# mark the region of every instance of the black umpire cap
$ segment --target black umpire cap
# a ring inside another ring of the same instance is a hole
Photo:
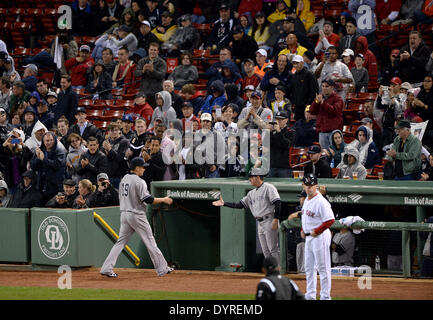
[[[311,173],[304,175],[304,176],[302,180],[303,184],[311,186],[313,185],[317,185],[317,177],[312,173]]]

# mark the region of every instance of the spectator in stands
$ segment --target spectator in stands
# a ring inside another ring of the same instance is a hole
[[[121,25],[117,30],[117,35],[115,34],[110,34],[108,37],[114,44],[119,49],[123,47],[127,47],[129,52],[130,57],[135,51],[137,49],[138,41],[136,37],[133,32],[133,27],[131,26],[125,25]]]
[[[280,0],[276,1],[276,6],[272,9],[274,9],[270,14],[268,11],[267,16],[267,20],[271,23],[275,23],[276,21],[283,20],[286,16],[288,12],[288,7],[285,2],[284,0]]]
[[[180,61],[180,65],[178,65],[168,77],[168,79],[174,81],[174,89],[179,90],[186,84],[191,84],[196,83],[199,77],[198,71],[196,66],[192,65],[192,61],[193,57],[191,53],[186,52],[181,54]]]
[[[376,3],[375,12],[377,19],[378,23],[383,24],[390,24],[397,19],[402,4],[401,0],[391,0],[387,1],[383,0],[377,0]]]
[[[291,113],[292,105],[290,101],[290,100],[285,97],[286,93],[286,90],[284,86],[277,86],[275,89],[275,99],[271,101],[270,105],[270,109],[271,109],[274,116],[280,111],[284,111],[287,115],[289,120],[291,117]]]
[[[149,148],[143,148],[141,154],[143,158],[148,165],[144,174],[143,178],[150,187],[152,181],[162,181],[164,177],[164,174],[168,166],[164,163],[161,150],[161,139],[155,136],[150,138],[150,144]]]
[[[78,185],[78,196],[75,198],[73,206],[74,209],[78,209],[91,208],[95,190],[96,192],[96,186],[88,179],[81,179]],[[96,177],[95,175],[95,179],[96,181]]]
[[[125,112],[125,114],[129,114],[133,116],[134,121],[138,119],[139,118],[141,118],[145,120],[147,125],[149,125],[154,111],[152,107],[147,103],[145,94],[141,92],[140,92],[135,95],[134,105],[128,108]]]
[[[336,47],[332,46],[328,48],[328,53],[329,54],[325,54],[325,58],[328,55],[325,61],[322,61],[318,66],[315,72],[315,75],[319,82],[319,89],[322,82],[326,79],[332,79],[335,83],[335,89],[345,103],[345,98],[348,87],[349,84],[353,83],[353,78],[351,73],[349,69],[345,64],[338,60],[338,52]]]
[[[134,130],[132,130],[132,128],[134,124],[134,118],[132,114],[124,114],[121,120],[120,126],[121,128],[122,134],[128,141],[132,141],[135,137],[136,139],[136,134]]]
[[[24,102],[28,101],[30,97],[30,92],[25,89],[25,85],[22,81],[18,81],[18,82],[13,83],[12,90],[12,95],[10,96],[9,105],[9,109],[11,113],[15,111],[18,107],[20,105]]]
[[[274,117],[277,122],[270,123],[271,127],[270,144],[270,164],[269,177],[274,177],[287,178],[291,176],[290,166],[288,161],[290,148],[294,146],[295,138],[295,132],[287,124],[289,120],[289,114],[283,110],[277,112]]]
[[[80,178],[79,174],[77,172],[81,165],[80,161],[81,155],[87,152],[89,150],[85,147],[84,143],[88,143],[78,134],[74,133],[70,133],[67,137],[68,145],[69,145],[68,149],[68,153],[66,157],[66,172],[67,176],[71,178],[76,184],[79,182]]]
[[[9,191],[9,189],[6,182],[2,179],[0,181],[0,207],[7,208],[10,201],[12,197],[12,195]]]
[[[33,108],[33,110],[36,110],[37,106],[38,105],[40,101],[40,97],[37,91],[33,91],[30,95],[29,101],[28,104],[29,107]]]
[[[199,47],[200,43],[200,35],[198,31],[193,27],[191,19],[191,15],[187,14],[183,14],[179,19],[178,26],[173,35],[169,37],[169,39],[164,42],[161,47],[166,54],[166,55],[171,57],[178,56],[182,53],[193,52],[193,50]]]
[[[63,116],[57,121],[56,128],[56,134],[58,139],[67,150],[69,147],[68,137],[69,125],[69,121]]]
[[[78,36],[90,36],[94,35],[97,30],[93,28],[94,24],[94,15],[92,10],[91,5],[88,0],[76,0],[71,4],[72,12],[72,34]]]
[[[0,144],[1,144],[6,140],[7,136],[9,133],[13,128],[13,126],[9,123],[8,114],[5,108],[0,108]]]
[[[98,139],[99,143],[102,143],[104,137],[100,129],[87,120],[87,116],[85,108],[81,107],[77,107],[75,114],[76,124],[70,127],[69,134],[74,133],[80,135],[86,142],[90,137],[94,137]]]
[[[78,57],[69,59],[70,60],[65,61],[65,67],[68,72],[70,72],[72,85],[72,88],[77,89],[81,89],[86,87],[87,83],[87,69],[93,66],[94,62],[93,58],[91,58],[90,54],[91,48],[87,45],[82,45],[80,48]]]
[[[212,54],[219,52],[221,48],[227,46],[232,39],[232,31],[233,27],[238,23],[234,18],[231,18],[229,5],[222,3],[219,8],[219,19],[215,22],[210,34],[207,40],[206,45],[206,49],[210,49]]]
[[[221,79],[222,75],[222,66],[225,62],[226,65],[231,65],[233,70],[236,70],[237,73],[239,73],[239,69],[235,63],[232,59],[232,53],[230,47],[224,47],[219,50],[219,60],[210,66],[209,66],[207,62],[203,62],[203,66],[206,71],[204,77],[209,80],[207,83],[208,89],[214,81],[218,79]]]
[[[20,75],[19,74],[16,70],[14,64],[13,58],[9,56],[4,61],[3,68],[4,66],[4,71],[2,75],[5,76],[9,77],[9,79],[13,82],[22,80]]]
[[[172,35],[176,32],[177,28],[177,24],[175,23],[173,14],[168,11],[164,11],[161,15],[161,23],[156,26],[152,31],[160,41],[164,43],[165,42],[169,40]]]
[[[364,65],[363,65],[368,71],[369,78],[369,82],[370,86],[376,86],[377,84],[378,72],[377,67],[377,63],[376,58],[372,51],[368,49],[368,45],[367,38],[363,36],[360,36],[356,39],[355,44],[355,54],[362,54],[364,58]]]
[[[376,111],[376,113],[380,112],[377,110],[373,111],[374,101],[375,100],[367,100],[364,104],[364,109],[366,110],[366,114],[367,116],[361,119],[361,124],[367,127],[372,130],[373,134],[373,140],[375,143],[379,151],[381,157],[382,153],[381,154],[382,146],[382,130],[379,124],[378,123],[379,119],[374,115],[375,111]],[[377,118],[378,120],[375,119]]]
[[[48,86],[48,81],[44,79],[39,79],[38,81],[37,79],[36,90],[38,92],[40,99],[48,100],[48,93],[53,93],[53,92]],[[57,98],[57,95],[56,96]]]
[[[114,68],[111,78],[112,82],[112,88],[119,88],[123,89],[123,92],[129,92],[127,91],[135,85],[133,83],[134,79],[134,74],[136,70],[136,66],[133,61],[129,60],[129,51],[127,47],[121,47],[118,52],[118,61]]]
[[[194,115],[198,115],[200,111],[202,104],[203,106],[204,101],[203,97],[199,95],[199,94],[196,90],[193,84],[187,84],[182,87],[180,94],[183,98],[185,102],[190,102],[192,105],[194,109]]]
[[[221,71],[218,75],[217,79],[222,81],[225,84],[234,84],[240,81],[241,77],[240,73],[238,73],[238,69],[234,63],[231,61],[227,60],[226,59],[221,66]]]
[[[298,41],[296,34],[294,32],[290,32],[287,36],[287,47],[279,52],[278,55],[281,55],[286,54],[284,55],[291,54],[298,55],[302,56],[307,50],[308,49],[304,47],[299,44]]]
[[[106,4],[102,10],[95,16],[96,22],[97,33],[100,34],[109,29],[116,23],[119,21],[125,8],[116,0],[105,0]]]
[[[268,46],[266,43],[270,37],[268,24],[269,24],[264,13],[265,12],[259,11],[255,16],[253,26],[249,30],[247,33],[243,32],[247,34],[253,38],[256,42],[259,48],[259,49],[263,49],[270,52],[271,54],[272,47]]]
[[[345,49],[341,55],[341,61],[348,66],[349,70],[350,70],[355,67],[354,58],[355,60],[355,55],[352,49]]]
[[[292,108],[294,111],[294,118],[296,121],[300,119],[304,118],[304,112],[307,105],[311,105],[313,101],[315,96],[319,91],[318,85],[316,80],[313,74],[304,67],[304,60],[301,56],[297,55],[292,59],[292,64],[296,70],[292,77],[292,83],[289,92],[289,96],[292,103]]]
[[[421,170],[421,150],[422,146],[420,140],[411,133],[410,128],[411,126],[409,121],[405,120],[400,120],[397,125],[398,135],[394,140],[392,147],[386,154],[389,159],[393,160],[394,164],[394,172],[395,180],[417,180],[420,178]]]
[[[37,148],[41,146],[42,142],[42,138],[43,136],[48,130],[40,121],[36,121],[36,122],[31,133],[31,136],[25,140],[25,145],[32,154],[32,157],[36,149]]]
[[[156,43],[160,44],[161,41],[158,38],[151,30],[152,30],[150,22],[146,20],[145,20],[140,23],[139,32],[138,37],[137,35],[138,44],[137,48],[142,48],[146,50],[146,54],[148,52],[150,43]]]
[[[121,179],[126,173],[128,168],[125,165],[124,158],[126,152],[130,144],[130,140],[121,135],[121,128],[116,124],[110,123],[107,128],[108,138],[103,141],[101,151],[103,151],[107,157],[108,163],[107,169],[106,173],[110,176],[110,183],[117,189],[119,188],[119,184]]]
[[[27,170],[27,164],[28,160],[32,158],[32,153],[26,148],[24,143],[25,139],[24,133],[21,129],[14,128],[7,133],[1,135],[0,158],[0,166],[4,173],[4,180],[9,186],[13,188],[18,185],[21,180],[21,173]],[[11,140],[18,139],[17,143]]]
[[[80,177],[80,179],[88,179],[91,181],[97,182],[97,175],[102,172],[106,172],[108,164],[106,155],[101,151],[99,149],[99,143],[98,139],[92,136],[88,138],[87,143],[87,152],[81,154],[79,161],[80,164],[77,169],[77,173]]]
[[[398,49],[393,49],[391,52],[390,56],[390,60],[389,64],[384,67],[381,73],[382,79],[380,83],[380,84],[384,86],[388,86],[390,84],[390,80],[395,77],[400,77],[400,71],[399,67],[400,59],[400,50]]]
[[[54,128],[55,127],[54,118],[54,113],[50,111],[49,110],[48,102],[45,100],[40,100],[40,101],[37,106],[37,118],[50,130]]]
[[[8,208],[28,208],[39,207],[43,206],[43,196],[41,192],[36,189],[34,182],[35,177],[34,176],[34,171],[28,170],[22,174],[22,182],[19,184],[8,205]]]
[[[90,66],[90,71],[88,75],[86,91],[93,94],[94,98],[104,99],[108,99],[106,100],[112,99],[112,95],[111,91],[112,87],[112,83],[111,76],[106,72],[104,64],[102,60],[98,60],[91,68]]]
[[[105,67],[106,72],[109,73],[110,77],[112,76],[115,68],[117,64],[117,61],[114,61],[113,58],[113,53],[112,49],[108,48],[104,48],[102,51],[101,57]],[[118,52],[117,51],[116,54],[116,58],[118,54]]]
[[[304,61],[304,67],[309,71],[314,74],[315,71],[317,67],[318,62],[313,51],[307,50],[302,57],[303,57]]]
[[[92,207],[98,207],[119,206],[119,197],[118,190],[110,181],[106,173],[100,173],[97,177],[97,188],[94,192],[91,198],[90,205]]]
[[[240,14],[238,20],[239,18],[239,24],[243,29],[245,34],[249,34],[252,27],[252,24],[249,18],[246,14]]]
[[[356,20],[352,17],[346,19],[346,35],[341,38],[338,46],[339,54],[342,54],[345,49],[350,49],[355,50],[355,43],[356,39],[360,36],[359,32],[357,30],[357,24]]]
[[[3,108],[7,113],[9,110],[9,101],[12,94],[11,85],[11,84],[10,80],[6,77],[1,77],[0,80],[0,108]]]
[[[355,92],[368,92],[369,78],[369,74],[367,69],[363,67],[363,66],[365,59],[363,54],[362,53],[358,53],[355,57],[355,67],[350,70],[352,74],[354,81]]]
[[[285,86],[286,90],[290,88],[292,80],[292,75],[290,71],[292,64],[288,61],[288,57],[284,54],[278,56],[277,61],[271,70],[265,74],[260,84],[260,89],[266,93],[266,105],[269,105],[272,100],[276,98],[274,92],[277,85]]]
[[[383,111],[382,121],[383,135],[382,145],[384,146],[390,144],[394,139],[394,123],[397,118],[402,114],[402,107],[399,100],[400,86],[402,82],[400,78],[394,77],[390,82],[390,87],[379,86],[379,89],[374,108],[376,108]]]
[[[350,143],[347,147],[353,147],[359,151],[359,163],[363,165],[366,169],[370,169],[377,165],[381,163],[381,159],[379,151],[373,139],[373,134],[372,129],[366,126],[362,125],[355,131],[355,140]]]
[[[70,179],[65,179],[63,182],[63,192],[60,192],[50,199],[45,205],[45,207],[54,208],[61,208],[63,209],[68,208],[72,208],[75,199],[78,195],[78,191],[76,189],[76,183],[74,180]]]
[[[238,89],[238,85],[234,84],[235,83],[231,83],[229,84],[225,84],[225,86],[224,86],[227,99],[224,103],[223,106],[225,106],[229,104],[234,104],[235,106],[234,111],[238,113],[239,113],[243,103],[244,103],[243,99],[240,96],[239,90]]]
[[[194,108],[190,101],[185,101],[182,106],[182,110],[183,116],[181,120],[182,121],[182,125],[183,131],[192,131],[193,121],[195,120],[199,122],[200,122],[199,118],[194,115]]]
[[[155,108],[153,113],[152,118],[151,124],[149,128],[153,128],[153,124],[155,119],[159,117],[163,117],[163,122],[166,126],[167,128],[169,121],[176,119],[176,112],[172,106],[172,99],[170,93],[166,91],[161,91],[156,94],[156,103],[157,107]]]
[[[142,58],[137,64],[135,72],[135,76],[142,78],[140,87],[140,91],[145,93],[148,98],[148,101],[151,106],[156,106],[154,97],[157,92],[162,91],[162,84],[166,74],[167,67],[166,63],[163,59],[159,57],[159,45],[156,43],[151,43],[149,47],[148,57]]]
[[[38,121],[37,118],[36,112],[34,108],[30,106],[28,106],[24,111],[22,124],[23,122],[23,130],[27,140],[32,134],[32,131],[35,125],[36,121]]]
[[[329,164],[321,154],[321,145],[312,145],[309,149],[308,153],[310,161],[304,168],[304,175],[311,173],[315,174],[317,178],[332,178],[332,170]]]
[[[342,131],[337,129],[332,132],[330,138],[329,148],[321,150],[326,154],[327,158],[327,160],[330,164],[331,168],[335,168],[341,163],[342,159],[342,154],[344,151],[346,146],[343,135]]]
[[[148,17],[148,21],[150,22],[151,26],[152,29],[156,28],[161,22],[161,14],[165,11],[163,7],[161,6],[157,0],[148,0],[150,1],[146,1],[146,13]]]
[[[134,11],[130,8],[125,8],[122,13],[120,20],[118,22],[111,26],[111,28],[104,32],[110,35],[114,34],[116,35],[121,27],[125,25],[131,28],[135,31],[135,29],[137,22],[137,18]]]
[[[317,56],[318,59],[321,60],[324,53],[330,46],[333,46],[338,47],[339,42],[340,38],[337,34],[333,32],[333,24],[330,20],[326,20],[323,25],[323,29],[319,30],[319,37],[314,51]]]
[[[322,82],[322,93],[316,95],[315,99],[311,105],[310,112],[317,117],[316,129],[319,134],[319,142],[323,149],[329,148],[330,139],[329,139],[333,131],[337,129],[342,130],[343,128],[343,112],[344,103],[340,96],[334,90],[335,83],[332,79],[327,79]]]
[[[229,136],[237,133],[238,131],[237,123],[233,121],[234,113],[236,107],[237,109],[237,105],[233,104],[230,103],[222,108],[222,117],[220,118],[217,117],[218,121],[214,123],[214,129],[221,132],[221,133],[227,142],[229,137]]]
[[[211,114],[212,110],[212,107],[215,105],[223,106],[225,102],[227,99],[225,95],[225,90],[223,82],[220,80],[215,80],[211,85],[209,89],[210,94],[207,96],[202,106],[201,107],[198,115],[201,116],[201,114],[206,113]]]
[[[261,78],[256,72],[255,74],[255,67],[253,59],[246,59],[243,63],[244,72],[245,76],[237,83],[240,85],[240,90],[244,90],[247,86],[251,85],[255,88],[260,84]],[[241,96],[244,100],[247,98],[245,93]]]
[[[146,131],[147,127],[146,122],[143,118],[139,118],[135,120],[135,127],[136,137],[133,138],[130,142],[130,146],[125,153],[125,160],[129,161],[131,159],[135,157],[140,156],[141,150],[145,145],[147,140],[153,135],[147,132]]]
[[[232,28],[232,34],[233,38],[232,45],[232,53],[234,62],[240,67],[242,61],[246,59],[255,59],[255,52],[259,49],[256,40],[250,36],[244,33],[243,28],[238,25]]]
[[[426,72],[425,68],[430,56],[430,50],[425,44],[419,31],[414,30],[409,33],[409,41],[406,45],[401,48],[400,53],[400,60],[399,64],[400,76],[402,81],[406,81],[412,84],[418,84],[422,82]]]
[[[44,134],[41,146],[35,149],[35,153],[30,163],[30,167],[36,174],[35,184],[37,189],[43,193],[43,203],[45,203],[57,193],[62,191],[62,183],[65,177],[66,149],[59,144],[56,135],[52,132],[49,131]]]
[[[338,233],[335,233],[332,239],[331,245],[332,255],[332,261],[335,266],[353,266],[354,262],[353,256],[355,248],[355,236],[349,228],[341,228]]]
[[[261,91],[256,91],[251,94],[250,101],[252,102],[250,107],[243,108],[239,116],[237,125],[239,129],[263,129],[267,128],[268,124],[273,120],[273,115],[271,109],[263,107],[263,97]]]
[[[96,61],[100,59],[103,59],[105,64],[106,63],[111,62],[112,64],[113,56],[117,58],[119,47],[118,45],[114,43],[113,38],[114,40],[114,36],[104,33],[95,41],[95,46],[92,52],[91,57]],[[111,55],[111,59],[108,58],[107,53],[105,59],[104,58],[104,52],[105,50],[109,50],[109,55]]]
[[[430,120],[427,125],[427,127],[423,139],[425,145],[432,146],[433,144],[433,111],[431,106],[433,106],[433,92],[432,88],[433,84],[433,75],[426,75],[424,78],[423,84],[414,102],[415,108],[413,108],[415,114],[421,117],[425,121]]]
[[[335,179],[344,179],[361,180],[365,180],[367,175],[367,171],[365,167],[360,163],[359,156],[360,158],[359,151],[355,148],[347,146],[344,153],[342,155],[342,161],[337,167],[339,170],[339,172]]]
[[[181,96],[176,93],[175,94],[174,82],[171,80],[165,80],[163,83],[163,91],[166,91],[170,93],[172,102],[171,104],[173,108],[174,108],[176,112],[177,118],[181,118],[182,114],[181,109],[184,101],[183,100]]]
[[[271,62],[267,62],[267,51],[263,49],[260,49],[255,52],[255,57],[256,65],[254,69],[254,72],[262,79],[266,72],[266,68],[270,63]],[[257,87],[257,85],[254,86]]]

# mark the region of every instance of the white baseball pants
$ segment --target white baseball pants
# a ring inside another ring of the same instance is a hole
[[[168,265],[162,253],[158,247],[153,236],[152,230],[145,214],[136,214],[129,212],[121,212],[121,224],[118,239],[114,245],[101,268],[100,272],[106,274],[112,272],[118,257],[134,232],[137,232],[145,245],[148,251],[150,257],[158,275],[161,276],[167,273]]]
[[[330,255],[331,233],[329,229],[327,229],[321,234],[315,237],[309,236],[306,237],[305,246],[305,271],[307,284],[305,298],[308,300],[316,300],[317,272],[319,272],[320,280],[320,300],[331,300],[330,291],[331,293],[331,259]]]
[[[258,222],[258,236],[263,253],[265,258],[271,256],[277,259],[277,261],[280,261],[280,253],[278,235],[278,230],[272,230],[271,225],[272,227],[273,216],[263,221]]]

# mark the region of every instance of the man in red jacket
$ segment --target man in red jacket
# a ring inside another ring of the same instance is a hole
[[[377,61],[375,56],[373,52],[368,49],[368,42],[366,36],[359,36],[355,42],[355,55],[360,53],[364,56],[365,60],[363,66],[367,69],[369,77],[369,86],[377,86],[378,84],[377,79],[378,81],[378,76]]]
[[[342,98],[334,90],[334,81],[330,79],[325,79],[322,83],[322,93],[317,95],[310,107],[310,113],[317,116],[316,125],[316,130],[319,134],[319,142],[322,149],[326,149],[329,147],[330,143],[329,139],[334,129],[342,130],[343,126],[343,108],[344,104]]]
[[[134,121],[139,118],[143,118],[146,122],[147,127],[148,126],[150,125],[154,109],[147,103],[145,93],[141,92],[140,92],[136,94],[134,102],[134,106],[130,107],[128,107],[126,112],[124,113],[127,114],[132,114]]]
[[[87,70],[94,65],[94,61],[90,54],[91,48],[87,45],[82,45],[79,50],[79,54],[77,57],[69,59],[65,61],[64,65],[66,69],[70,74],[72,82],[72,88],[76,89],[85,88],[87,85]]]

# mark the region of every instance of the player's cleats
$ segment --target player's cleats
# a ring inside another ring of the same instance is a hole
[[[109,272],[111,273],[101,273],[101,275],[106,276],[111,278],[115,278],[119,276],[114,272]]]
[[[158,274],[158,276],[161,276],[159,277],[165,276],[165,275],[170,273],[174,271],[174,268],[170,267],[167,267],[167,268],[166,272],[162,274]]]

